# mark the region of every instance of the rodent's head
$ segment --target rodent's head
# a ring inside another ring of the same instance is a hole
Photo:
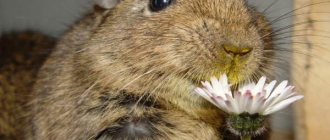
[[[112,15],[105,18],[103,23],[93,36],[90,44],[92,44],[94,53],[103,54],[98,58],[104,67],[121,59],[120,65],[124,65],[128,67],[133,71],[137,71],[146,72],[151,71],[164,74],[169,73],[177,75],[195,81],[199,81],[208,79],[212,76],[219,76],[226,73],[231,81],[238,82],[243,81],[253,77],[261,73],[263,67],[267,67],[268,60],[266,52],[267,47],[271,47],[270,27],[264,16],[248,5],[245,0],[123,0],[109,13]],[[117,2],[116,0],[102,0],[104,1]],[[111,8],[114,3],[104,7]]]

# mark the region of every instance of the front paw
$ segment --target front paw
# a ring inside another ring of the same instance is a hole
[[[132,118],[122,118],[118,120],[116,124],[109,127],[100,132],[96,138],[96,140],[109,140],[116,139],[120,140],[125,139],[125,140],[144,139],[156,139],[156,138],[159,133],[159,132],[156,128],[157,122],[153,122],[155,121],[155,119],[149,118],[140,118],[134,117]]]

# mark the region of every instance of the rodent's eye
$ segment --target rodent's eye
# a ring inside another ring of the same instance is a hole
[[[171,5],[171,4],[173,0],[150,0],[150,9],[155,12],[159,11],[164,9],[170,5]]]

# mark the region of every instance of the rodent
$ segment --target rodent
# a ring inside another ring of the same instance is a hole
[[[247,4],[245,0],[124,0],[120,1],[110,0],[100,0],[99,4],[103,9],[98,8],[92,13],[74,25],[70,31],[65,34],[41,69],[34,87],[34,100],[31,104],[30,120],[27,129],[27,139],[36,140],[66,140],[95,139],[99,140],[112,139],[185,139],[189,140],[194,139],[202,140],[231,139],[225,132],[224,119],[226,115],[193,92],[194,88],[202,81],[226,73],[231,81],[238,84],[262,75],[270,64],[269,60],[272,56],[271,52],[264,51],[272,47],[271,27],[263,15]],[[108,1],[112,4],[105,5]]]

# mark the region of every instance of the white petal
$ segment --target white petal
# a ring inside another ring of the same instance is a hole
[[[244,111],[245,108],[243,103],[244,99],[243,95],[241,93],[237,92],[236,91],[234,96],[238,105],[240,112]]]
[[[214,77],[212,77],[211,80],[211,84],[213,89],[215,93],[224,93],[223,87],[222,86],[218,80]]]
[[[252,107],[251,112],[253,114],[259,113],[262,108],[262,106],[264,102],[264,100],[260,98],[256,97],[255,101]]]
[[[209,92],[213,92],[214,91],[212,86],[211,86],[210,82],[206,81],[207,82],[202,82],[202,84],[206,90],[211,91]]]
[[[291,98],[285,100],[277,104],[272,107],[267,109],[264,113],[263,115],[268,115],[272,113],[276,112],[286,107],[292,103],[303,98],[303,96],[299,95],[300,96],[295,96]]]
[[[266,99],[263,97],[262,97],[258,99],[258,102],[259,106],[258,104],[257,112],[263,114],[261,113],[265,111],[263,110],[267,107],[265,107],[265,103]]]
[[[196,92],[201,96],[209,101],[212,101],[209,94],[206,93],[205,90],[204,90],[200,88],[196,88],[195,91]]]
[[[269,96],[274,88],[274,87],[277,82],[275,79],[274,81],[273,81],[270,83],[266,85],[264,89],[265,89],[266,93],[265,97],[269,97]]]
[[[276,100],[279,95],[280,94],[276,94],[278,95],[272,96],[266,99],[265,105],[268,106],[270,106],[270,104],[273,104],[275,100]]]
[[[266,77],[264,75],[263,78],[262,76],[256,85],[253,89],[252,91],[252,95],[256,95],[257,93],[262,91],[264,87],[266,81]]]
[[[227,76],[226,75],[222,75],[222,78],[221,76],[219,81],[225,93],[229,94],[230,93],[231,93],[230,85],[229,85]]]
[[[232,107],[232,112],[237,113],[235,114],[239,114],[240,113],[238,104],[236,104],[236,102],[231,96],[227,95],[227,98],[230,103],[230,104]]]
[[[257,111],[260,109],[261,105],[261,101],[262,95],[261,94],[263,93],[258,92],[260,93],[257,93],[254,97],[253,95],[252,105],[249,112],[252,114],[259,113]]]
[[[224,85],[228,84],[228,79],[226,75],[222,75],[220,78],[220,80],[219,80],[222,85]]]
[[[287,86],[288,82],[289,81],[284,81],[280,83],[274,90],[271,94],[270,97],[275,96],[282,92],[282,89],[283,91],[286,86]]]
[[[275,104],[288,98],[288,96],[289,98],[292,92],[293,87],[291,86],[289,86],[285,88],[279,95],[280,96],[277,96],[275,100],[274,100],[272,104],[269,105],[271,106]]]
[[[248,91],[252,91],[255,86],[255,83],[250,83],[246,85],[244,85],[244,86],[239,88],[239,92],[243,93],[244,94]]]
[[[222,99],[224,98],[218,97],[212,97],[210,102],[216,106],[224,111],[228,112],[226,111],[228,111],[227,108],[228,108],[226,104],[226,100]]]
[[[249,112],[249,114],[252,107],[253,101],[253,97],[251,92],[247,92],[249,93],[244,94],[244,99],[245,97],[244,104],[245,110],[243,111],[248,112]]]
[[[251,114],[255,114],[256,112],[255,111],[257,106],[256,105],[256,97],[252,96],[252,98],[250,98],[250,99],[249,103],[250,101],[249,108],[247,108],[249,113]]]
[[[251,93],[249,92],[247,93],[246,93],[242,95],[243,97],[242,96],[243,99],[242,104],[244,108],[244,111],[249,111],[247,110],[251,96]]]

